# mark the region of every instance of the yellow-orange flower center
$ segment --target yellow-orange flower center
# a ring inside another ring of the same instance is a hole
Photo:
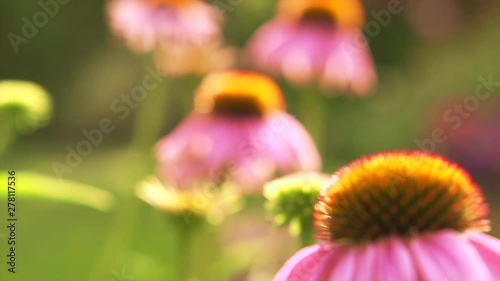
[[[285,102],[284,97],[278,85],[269,77],[259,73],[246,71],[228,71],[210,74],[203,80],[196,93],[194,109],[196,113],[221,115],[242,116],[263,115],[285,109]]]
[[[337,25],[343,27],[353,27],[362,28],[365,18],[363,7],[359,0],[281,0],[278,6],[278,16],[301,22],[319,22]]]
[[[405,237],[445,229],[453,229],[461,232],[472,229],[487,230],[489,223],[486,217],[488,211],[480,190],[471,180],[468,174],[455,165],[442,158],[423,152],[392,152],[378,154],[358,160],[338,171],[323,190],[315,208],[315,224],[318,239],[324,241],[343,241],[349,243],[359,243],[393,235]]]

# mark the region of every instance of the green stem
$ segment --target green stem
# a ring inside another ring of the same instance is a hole
[[[189,77],[184,77],[182,81],[182,85],[180,85],[179,90],[180,95],[179,96],[180,101],[183,111],[184,115],[188,115],[193,110],[194,104],[194,93],[198,87],[198,86],[200,82],[200,77],[196,76],[187,76]]]
[[[327,99],[321,94],[319,90],[315,89],[300,93],[300,101],[299,108],[300,112],[299,117],[311,135],[314,140],[319,151],[322,156],[326,149],[326,135],[325,124],[327,124]]]
[[[171,270],[172,280],[186,281],[191,280],[195,280],[196,270],[196,256],[199,254],[194,251],[197,250],[205,250],[201,248],[195,247],[196,238],[199,228],[198,222],[193,220],[187,221],[181,216],[171,217],[172,225],[171,232],[174,237],[173,242],[174,242],[173,246],[169,249],[169,265]]]
[[[195,249],[196,253],[194,255],[198,257],[197,262],[199,264],[197,274],[199,280],[207,281],[216,280],[221,280],[219,275],[217,272],[213,272],[214,265],[221,254],[218,237],[220,233],[217,229],[206,223],[205,223],[199,228],[202,230],[198,232],[197,241]]]
[[[315,239],[314,236],[315,232],[314,228],[311,224],[311,220],[306,222],[302,222],[301,225],[301,231],[299,236],[299,240],[301,248],[311,245],[315,243]]]
[[[116,260],[122,259],[125,256],[128,246],[131,242],[136,224],[138,213],[139,200],[135,197],[133,193],[129,191],[118,210],[118,212],[107,236],[102,252],[98,257],[88,279],[89,281],[102,280],[109,280],[113,269],[117,269],[115,264]]]
[[[169,93],[167,80],[164,79],[159,81],[153,89],[149,91],[145,99],[140,103],[137,110],[132,143],[134,147],[150,147],[161,137],[162,131],[169,118],[176,117],[167,111],[167,105],[172,102],[173,96]]]

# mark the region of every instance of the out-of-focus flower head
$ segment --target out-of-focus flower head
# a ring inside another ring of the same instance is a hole
[[[274,281],[289,280],[374,280],[427,280],[490,280],[500,280],[500,240],[483,233],[490,228],[487,218],[488,208],[480,191],[465,171],[441,157],[418,151],[381,153],[360,159],[339,170],[324,188],[314,208],[315,227],[320,244],[304,248],[288,261],[275,277]]]
[[[41,127],[46,126],[52,115],[52,101],[50,95],[39,85],[28,81],[6,80],[2,80],[0,83],[0,119],[2,123],[11,122],[17,131],[24,132],[30,131]]]
[[[296,84],[303,84],[316,81],[325,87],[332,87],[351,91],[357,94],[365,94],[374,88],[377,80],[372,58],[361,31],[364,21],[364,10],[359,0],[336,0],[332,1],[312,0],[280,0],[278,7],[276,17],[261,27],[249,41],[248,54],[251,62],[260,68],[275,74],[281,74],[289,81]]]
[[[431,137],[435,129],[442,130],[445,137],[444,141],[435,144],[435,149],[452,160],[460,164],[466,169],[486,188],[490,186],[495,187],[496,183],[500,183],[500,177],[498,173],[500,170],[500,147],[497,142],[500,138],[500,98],[491,97],[487,102],[480,103],[475,110],[468,110],[472,108],[468,105],[464,106],[464,97],[462,95],[447,98],[438,104],[429,115],[430,120],[426,134]]]
[[[140,183],[136,189],[137,196],[154,207],[168,214],[182,216],[187,220],[196,219],[203,219],[212,224],[220,224],[226,217],[239,211],[242,205],[242,200],[235,187],[228,183],[220,187],[216,187],[212,184],[207,183],[201,184],[190,190],[179,190],[170,186],[166,186],[154,177],[152,177]]]
[[[206,44],[213,44],[221,40],[221,22],[216,8],[200,0],[111,0],[108,9],[109,23],[114,33],[119,37],[123,38],[129,47],[138,52],[149,52],[156,48],[166,48],[182,46],[196,46],[200,47]]]
[[[329,181],[329,176],[324,174],[313,172],[298,172],[272,181],[267,183],[264,188],[264,195],[268,201],[266,207],[271,214],[275,222],[278,226],[289,225],[290,233],[295,236],[299,235],[302,229],[312,227],[313,219],[313,207],[316,202],[322,187]]]
[[[235,70],[210,74],[203,80],[196,93],[193,113],[171,133],[158,142],[156,152],[158,163],[158,176],[163,180],[181,188],[189,188],[192,182],[228,180],[234,181],[246,192],[260,192],[264,183],[278,171],[286,173],[302,170],[318,170],[321,165],[321,159],[311,138],[302,125],[294,118],[285,112],[285,99],[279,87],[271,78],[259,73]]]

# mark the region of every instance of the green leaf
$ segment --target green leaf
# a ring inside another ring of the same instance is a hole
[[[3,191],[1,193],[4,198],[8,196],[8,187],[14,187],[16,199],[21,198],[45,199],[89,207],[101,211],[106,212],[112,210],[115,204],[115,199],[112,194],[104,190],[88,185],[72,181],[54,178],[32,172],[16,171],[14,176],[9,175],[9,171],[0,171],[0,185]],[[1,201],[5,202],[6,198]],[[11,184],[15,181],[15,185]]]

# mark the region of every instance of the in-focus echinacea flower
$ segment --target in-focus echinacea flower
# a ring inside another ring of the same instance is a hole
[[[220,26],[221,22],[216,8],[208,4],[201,0],[111,0],[108,10],[109,23],[114,33],[119,37],[123,38],[129,47],[138,52],[148,52],[158,47],[164,48],[168,48],[172,45],[180,45],[187,46],[191,45],[200,46],[220,41],[222,35]]]
[[[324,281],[370,280],[441,281],[447,280],[462,281],[478,280],[487,281],[500,280],[500,240],[481,232],[488,229],[489,223],[486,218],[488,211],[482,194],[466,172],[457,166],[440,157],[422,152],[392,152],[379,154],[360,159],[338,171],[324,188],[315,206],[315,226],[320,244],[304,248],[288,261],[275,277],[275,281],[291,280]]]
[[[217,181],[222,178],[235,182],[246,192],[259,192],[262,188],[263,183],[270,179],[277,172],[288,173],[299,170],[318,170],[321,165],[321,159],[311,138],[303,126],[294,118],[285,112],[285,100],[280,88],[272,79],[259,73],[240,71],[228,71],[210,74],[203,80],[196,93],[193,113],[170,134],[158,142],[156,149],[158,161],[158,175],[163,181],[172,183],[180,188],[186,188],[193,182],[208,180]]]
[[[351,91],[357,94],[364,94],[370,91],[375,85],[377,80],[373,62],[369,49],[364,39],[361,31],[364,21],[364,11],[361,3],[357,0],[336,0],[332,1],[316,0],[282,0],[279,4],[276,17],[261,27],[250,40],[248,49],[249,57],[254,64],[258,67],[276,74],[280,74],[290,81],[296,84],[302,84],[317,80],[323,87],[333,87]]]

